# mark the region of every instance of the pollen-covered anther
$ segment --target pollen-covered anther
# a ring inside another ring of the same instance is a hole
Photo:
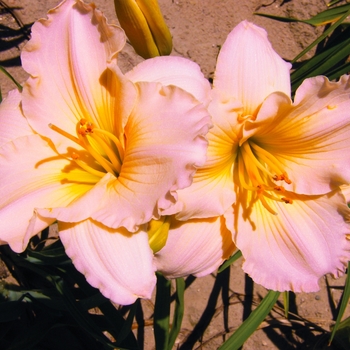
[[[73,152],[71,155],[72,159],[75,160],[79,159],[79,155],[77,153]]]
[[[264,185],[260,184],[258,185],[257,186],[257,190],[258,194],[259,194],[265,191],[265,189]]]
[[[291,184],[292,182],[289,178],[287,174],[286,173],[282,173],[284,174],[278,175],[273,176],[273,180],[276,181],[283,181],[287,183],[287,184]]]
[[[85,135],[93,133],[93,129],[94,127],[92,123],[87,121],[85,121],[87,120],[83,118],[79,120],[80,127],[78,127],[78,133],[81,135],[85,136]]]
[[[285,192],[285,188],[282,186],[276,186],[275,185],[274,190],[280,192]]]
[[[284,203],[288,204],[292,204],[293,202],[293,200],[285,197],[282,197],[281,199]]]

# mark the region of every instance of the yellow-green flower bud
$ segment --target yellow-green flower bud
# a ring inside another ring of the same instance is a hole
[[[129,40],[137,53],[144,58],[149,58],[162,55],[170,55],[172,48],[172,38],[169,30],[165,22],[159,7],[157,0],[114,0],[117,17]]]
[[[170,225],[170,217],[168,216],[164,216],[157,220],[151,220],[148,224],[148,231],[147,229],[149,240],[149,244],[154,253],[156,253],[164,247],[166,243],[168,236]]]

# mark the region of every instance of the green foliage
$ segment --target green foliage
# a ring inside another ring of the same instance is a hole
[[[269,313],[275,304],[278,298],[280,293],[275,291],[269,291],[267,295],[263,299],[258,306],[241,325],[225,343],[218,350],[235,350],[240,348],[244,343],[254,332]]]
[[[21,254],[13,253],[7,245],[0,248],[1,258],[9,267],[18,284],[9,284],[1,281],[0,288],[0,342],[2,350],[43,349],[62,349],[62,344],[68,344],[70,348],[86,350],[111,349],[138,349],[137,343],[130,326],[130,320],[125,320],[120,311],[96,289],[90,286],[82,275],[76,270],[67,256],[60,241],[51,242],[34,238],[25,252]]]

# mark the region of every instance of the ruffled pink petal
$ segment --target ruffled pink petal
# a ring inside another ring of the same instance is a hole
[[[100,11],[96,10],[94,4],[86,4],[81,1],[67,0],[49,12],[48,19],[41,19],[32,26],[32,38],[24,48],[21,56],[24,69],[31,75],[24,87],[23,94],[23,111],[33,129],[37,132],[51,139],[59,151],[64,152],[73,142],[50,128],[48,124],[53,124],[70,134],[76,136],[76,124],[82,119],[92,122],[96,126],[114,133],[119,137],[121,132],[122,123],[132,108],[136,97],[136,91],[132,83],[125,79],[119,71],[117,75],[110,72],[108,65],[116,66],[116,56],[125,44],[125,35],[121,28],[107,24],[106,19]]]
[[[116,230],[101,225],[91,220],[87,220],[76,224],[59,223],[59,234],[67,254],[72,260],[77,270],[84,274],[88,282],[93,286],[99,289],[104,296],[119,304],[126,305],[131,304],[138,298],[150,298],[151,294],[156,282],[155,272],[155,268],[153,264],[153,255],[148,243],[148,236],[146,232],[142,230],[136,233],[132,234],[121,228]]]
[[[274,51],[269,41],[265,30],[247,21],[243,21],[234,28],[227,38],[220,51],[217,62],[214,81],[214,90],[219,97],[221,102],[224,103],[233,99],[243,104],[243,115],[253,115],[258,107],[270,93],[277,91],[290,95],[290,71],[291,65],[282,60],[278,54]]]
[[[13,90],[8,93],[8,96],[4,99],[0,105],[0,121],[1,125],[0,132],[0,147],[6,143],[19,137],[34,134],[28,123],[23,115],[20,107],[21,97],[21,93],[17,90]]]
[[[190,220],[186,222],[182,222],[172,219],[168,237],[166,244],[159,252],[155,254],[155,262],[158,271],[162,272],[166,278],[175,278],[187,276],[192,274],[198,277],[204,276],[211,273],[217,269],[222,263],[226,259],[230,256],[236,248],[232,241],[230,231],[226,229],[225,223],[223,217],[216,217],[216,218],[197,220]]]
[[[209,144],[207,154],[207,160],[205,164],[196,171],[192,185],[182,190],[178,191],[178,201],[175,206],[164,211],[164,215],[171,215],[175,213],[178,220],[186,220],[194,218],[206,218],[220,216],[234,203],[236,197],[233,179],[233,166],[238,145],[239,130],[236,127],[236,118],[218,117],[216,113],[213,117],[214,126],[209,131],[207,136]]]
[[[49,144],[37,135],[17,138],[12,142],[8,142],[0,148],[0,217],[1,223],[0,240],[7,242],[15,252],[23,252],[30,238],[53,222],[55,218],[44,217],[36,212],[35,208],[50,208],[56,206],[64,206],[90,189],[97,179],[79,170],[69,161],[59,156]],[[83,183],[77,184],[74,179],[79,179]]]
[[[181,57],[167,56],[160,56],[142,62],[126,74],[127,78],[134,82],[159,82],[165,85],[174,85],[179,87],[192,94],[195,98],[206,106],[208,106],[211,88],[208,80],[204,76],[197,64],[187,59]]]
[[[126,148],[122,168],[118,179],[109,173],[85,196],[76,201],[66,208],[60,208],[48,211],[40,211],[41,215],[56,217],[59,221],[70,222],[77,222],[90,217],[112,228],[124,227],[131,231],[137,230],[138,226],[160,216],[163,210],[168,208],[175,203],[177,196],[176,191],[190,185],[195,168],[204,164],[206,157],[207,142],[204,136],[208,131],[210,124],[210,119],[204,107],[199,104],[191,95],[174,86],[163,87],[158,83],[137,83],[139,90],[139,100],[133,111],[125,128]]]
[[[350,183],[350,155],[348,151],[350,147],[350,121],[349,117],[350,103],[350,76],[343,76],[339,82],[331,82],[325,77],[321,76],[305,80],[296,93],[295,101],[293,106],[287,96],[280,94],[270,95],[261,108],[256,120],[246,122],[242,142],[248,138],[276,157],[283,166],[293,184],[284,186],[297,193],[308,194],[322,194],[327,193],[341,185]]]
[[[269,289],[281,291],[312,292],[319,290],[318,281],[322,276],[328,273],[338,276],[342,274],[350,257],[350,242],[347,238],[350,227],[349,223],[350,211],[345,202],[343,195],[339,191],[320,196],[306,196],[287,194],[288,198],[293,200],[293,204],[287,204],[266,199],[267,204],[278,214],[274,215],[270,214],[258,199],[252,206],[249,202],[245,203],[246,198],[242,193],[240,197],[241,201],[235,209],[235,213],[226,214],[228,226],[233,232],[233,238],[237,246],[241,250],[245,260],[243,266],[244,271],[250,275],[254,281]],[[248,209],[237,208],[240,204]]]

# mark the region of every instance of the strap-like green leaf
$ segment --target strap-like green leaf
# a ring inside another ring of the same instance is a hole
[[[183,278],[177,278],[176,281],[175,305],[174,315],[173,318],[173,322],[170,333],[169,337],[168,350],[172,349],[176,339],[181,329],[181,326],[184,313],[184,300],[185,282]]]
[[[241,325],[223,345],[218,350],[235,350],[240,348],[244,343],[254,332],[269,313],[275,304],[281,292],[269,291],[267,295],[263,299],[258,306]]]
[[[169,321],[170,315],[170,305],[171,297],[170,293],[171,285],[170,281],[166,279],[159,273],[157,273],[156,298],[155,302],[154,317],[154,334],[156,346],[156,350],[162,350],[167,349],[169,341],[169,331],[170,325]]]
[[[350,297],[350,279],[349,275],[350,267],[350,261],[348,264],[348,272],[346,280],[345,286],[339,311],[336,321],[331,334],[330,343],[331,343],[338,329],[341,320],[343,316]]]
[[[228,267],[242,256],[242,254],[240,250],[239,250],[236,252],[227,260],[219,267],[218,272],[219,273],[220,273]]]
[[[346,4],[344,5],[333,8],[331,8],[321,12],[314,16],[306,20],[302,20],[294,18],[277,16],[263,13],[255,13],[253,14],[272,19],[283,22],[299,22],[309,24],[315,26],[319,26],[334,22],[340,18],[346,13],[350,10],[350,4]]]

